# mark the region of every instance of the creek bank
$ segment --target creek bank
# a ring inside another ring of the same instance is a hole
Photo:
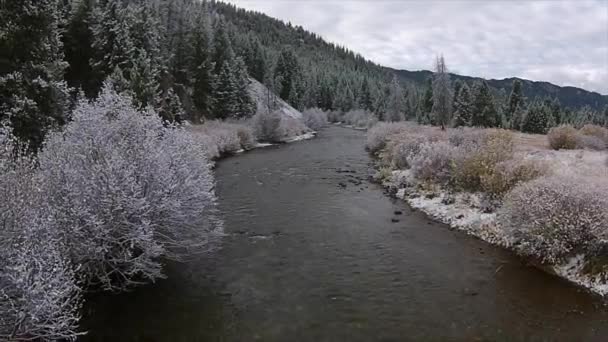
[[[497,220],[497,214],[488,210],[485,206],[482,193],[471,193],[463,192],[453,193],[439,187],[429,190],[422,189],[413,178],[409,170],[393,170],[388,176],[378,171],[373,179],[384,187],[389,194],[404,201],[412,208],[422,211],[432,219],[447,224],[453,229],[459,230],[493,245],[501,247],[514,252],[515,241],[506,234],[500,227]],[[559,277],[584,288],[593,293],[605,297],[608,293],[608,284],[599,276],[595,276],[585,272],[586,258],[585,254],[577,254],[570,257],[563,263],[555,265],[543,264],[534,260],[527,260],[529,265],[533,266],[549,274]]]

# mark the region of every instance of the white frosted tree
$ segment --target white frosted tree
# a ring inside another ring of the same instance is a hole
[[[388,98],[387,102],[385,115],[384,120],[387,121],[402,121],[404,118],[404,101],[403,90],[396,77],[394,76],[389,88]]]
[[[178,260],[184,255],[184,251],[203,251],[210,248],[218,230],[215,208],[214,182],[206,156],[204,142],[183,129],[166,127],[154,111],[141,112],[135,109],[130,98],[115,93],[110,83],[105,85],[99,97],[94,103],[80,102],[74,111],[72,120],[63,131],[50,135],[43,151],[39,156],[40,171],[49,203],[53,206],[52,219],[56,224],[59,235],[66,245],[70,260],[78,266],[84,285],[95,285],[107,290],[121,290],[146,281],[152,281],[163,276],[161,260],[166,258]]]
[[[452,87],[447,67],[443,55],[436,58],[435,71],[433,77],[432,86],[433,90],[432,97],[432,113],[433,121],[444,129],[448,124],[451,118],[452,112],[452,104],[453,100]]]

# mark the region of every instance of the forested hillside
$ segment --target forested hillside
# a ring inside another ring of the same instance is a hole
[[[522,84],[522,89],[527,98],[557,98],[564,107],[568,107],[572,109],[576,109],[587,106],[599,111],[608,105],[608,95],[604,95],[579,88],[567,86],[561,87],[547,82],[533,81],[517,78],[506,78],[504,79],[490,79],[485,81],[497,92],[501,91],[510,92],[514,80],[519,80]],[[391,70],[399,76],[401,83],[412,83],[420,85],[432,77],[432,71],[425,70],[419,71],[397,70]],[[483,79],[455,74],[451,73],[450,76],[455,80],[472,83]]]

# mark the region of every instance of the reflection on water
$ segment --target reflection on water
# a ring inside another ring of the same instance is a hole
[[[85,341],[400,341],[406,340],[497,341],[603,341],[608,334],[607,313],[601,301],[560,280],[524,265],[509,253],[430,221],[423,215],[384,195],[381,188],[366,181],[371,171],[369,159],[363,149],[364,133],[337,127],[329,127],[314,140],[255,151],[220,162],[216,171],[221,210],[225,213],[227,235],[220,251],[210,257],[199,257],[185,265],[168,265],[168,279],[116,296],[104,294],[92,297],[85,308],[87,335]]]

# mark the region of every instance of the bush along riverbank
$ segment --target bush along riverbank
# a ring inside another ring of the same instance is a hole
[[[366,147],[377,159],[376,179],[411,206],[446,224],[488,242],[514,251],[541,269],[557,275],[601,295],[608,295],[608,197],[608,161],[606,152],[596,148],[589,150],[550,150],[547,135],[530,135],[495,129],[456,128],[442,131],[438,128],[407,123],[379,123],[368,131]],[[580,132],[593,131],[595,135],[606,128],[597,127]]]

